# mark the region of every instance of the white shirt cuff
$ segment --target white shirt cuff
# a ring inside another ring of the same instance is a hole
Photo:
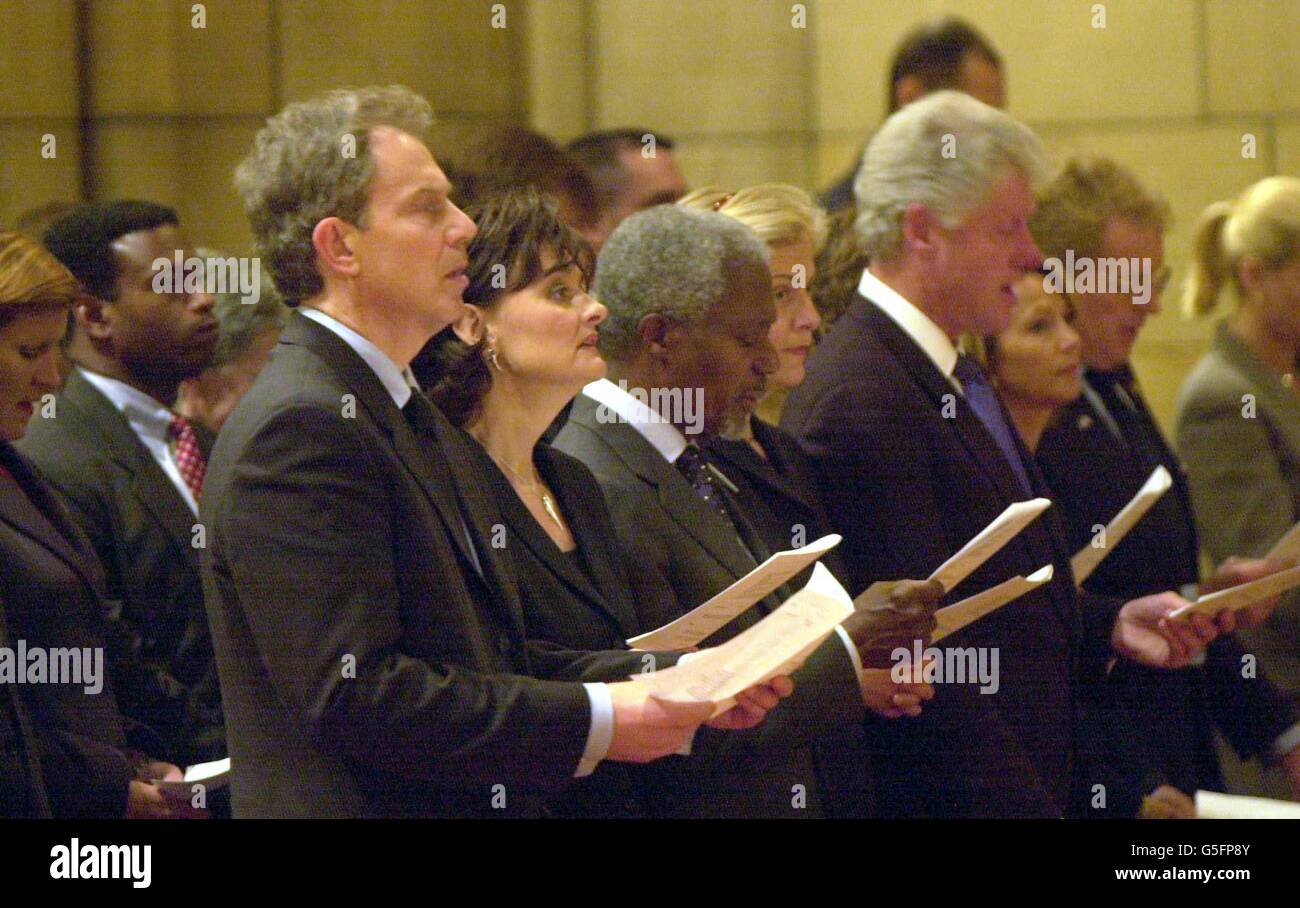
[[[606,683],[583,683],[591,704],[591,724],[585,748],[574,775],[575,779],[591,775],[597,766],[607,755],[612,742],[614,731],[614,712],[612,698]]]
[[[861,661],[860,655],[856,646],[847,632],[841,625],[836,625],[835,630],[847,649],[851,661],[860,684],[861,684],[864,671]]]
[[[1298,722],[1277,738],[1272,745],[1271,753],[1275,760],[1280,760],[1293,750],[1300,746],[1300,723]]]

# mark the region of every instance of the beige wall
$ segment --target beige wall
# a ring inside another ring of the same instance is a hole
[[[193,240],[235,252],[247,252],[252,241],[229,177],[263,120],[283,104],[328,87],[386,82],[404,83],[430,98],[438,115],[434,147],[450,146],[481,125],[527,117],[526,3],[506,2],[505,28],[493,28],[492,1],[471,0],[206,0],[200,29],[191,0],[90,0],[82,17],[74,0],[0,0],[0,153],[0,222],[9,222],[28,207],[55,199],[141,197],[174,205]],[[41,158],[41,136],[56,134],[55,158]],[[77,51],[79,33],[89,50],[79,67]]]
[[[661,130],[681,140],[680,158],[689,180],[734,185],[780,179],[819,189],[846,170],[886,108],[884,84],[893,47],[910,25],[946,12],[965,16],[989,36],[1008,62],[1010,111],[1039,129],[1054,154],[1111,154],[1168,197],[1177,216],[1167,244],[1177,286],[1182,277],[1191,224],[1203,206],[1273,172],[1300,172],[1300,58],[1294,40],[1300,32],[1300,0],[996,0],[806,0],[806,29],[796,27],[793,3],[779,0],[551,0],[555,20],[532,27],[577,48],[586,29],[587,65],[549,66],[556,55],[535,49],[531,59],[534,122],[567,138],[586,129],[635,123]],[[1171,304],[1149,324],[1134,358],[1161,420],[1170,421],[1178,385],[1205,345],[1209,324],[1185,322]],[[1242,157],[1242,135],[1256,136],[1257,158]],[[1098,5],[1104,8],[1105,28],[1093,27]]]
[[[1008,61],[1010,110],[1039,129],[1056,155],[1083,152],[1113,154],[1170,199],[1177,217],[1167,249],[1180,279],[1192,220],[1203,206],[1273,172],[1300,172],[1300,60],[1293,41],[1300,28],[1299,0],[889,0],[503,0],[506,28],[494,28],[491,0],[207,0],[205,29],[194,28],[190,0],[92,0],[83,6],[71,0],[0,0],[0,154],[0,221],[51,199],[137,195],[175,204],[196,240],[239,252],[248,249],[247,230],[228,178],[262,119],[282,104],[328,86],[399,80],[429,96],[440,116],[434,151],[446,154],[482,125],[522,118],[563,140],[595,127],[643,125],[676,137],[689,181],[733,185],[780,179],[819,189],[845,169],[884,110],[883,84],[893,44],[916,21],[948,11],[966,16],[991,37]],[[1168,306],[1140,341],[1136,360],[1161,418],[1168,420],[1181,378],[1204,346],[1208,324],[1183,322]],[[1256,136],[1257,158],[1242,157],[1242,135]],[[55,136],[55,157],[42,157],[42,138]],[[1093,28],[1097,6],[1105,7],[1105,28]],[[78,41],[91,50],[79,63]]]

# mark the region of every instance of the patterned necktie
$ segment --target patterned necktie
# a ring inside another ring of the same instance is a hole
[[[1125,443],[1142,458],[1144,467],[1149,470],[1162,463],[1170,467],[1177,463],[1146,406],[1135,376],[1130,367],[1126,364],[1106,372],[1090,370],[1085,375],[1110,410]]]
[[[711,472],[707,467],[707,462],[700,447],[689,443],[674,464],[699,496],[734,528],[734,524],[721,491],[715,483]]]
[[[953,375],[961,382],[966,400],[993,437],[1008,464],[1014,471],[1025,493],[1031,495],[1033,487],[1012,435],[1013,429],[1005,418],[997,397],[984,371],[976,361],[964,355],[959,355]]]
[[[200,449],[192,425],[183,417],[178,415],[173,417],[169,427],[169,436],[173,443],[173,455],[185,484],[190,490],[196,503],[201,500],[202,488],[206,470],[206,461]]]

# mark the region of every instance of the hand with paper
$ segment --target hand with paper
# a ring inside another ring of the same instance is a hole
[[[1117,653],[1135,662],[1159,668],[1180,668],[1186,666],[1194,655],[1217,636],[1220,630],[1214,621],[1201,614],[1193,614],[1186,620],[1176,620],[1174,615],[1191,604],[1171,591],[1129,601],[1121,608],[1112,630],[1111,645]]]
[[[641,679],[654,675],[638,676],[632,681],[609,684],[614,709],[613,737],[605,759],[621,762],[645,763],[679,752],[702,723],[717,728],[734,730],[754,727],[766,719],[766,714],[794,691],[793,681],[787,676],[778,674],[736,693],[730,706],[721,710],[710,702],[655,697]]]
[[[914,640],[922,640],[922,646],[927,645],[936,625],[935,612],[946,590],[939,580],[903,580],[875,583],[854,602],[854,613],[843,622],[843,627],[857,648],[864,669],[889,668],[893,663],[891,655],[897,647],[910,648]]]
[[[1249,559],[1231,556],[1218,566],[1214,575],[1199,585],[1201,597],[1273,575],[1290,566],[1286,561],[1270,557],[1262,559]],[[1237,611],[1235,625],[1236,629],[1245,629],[1255,627],[1265,622],[1271,615],[1281,598],[1279,594],[1266,597]]]

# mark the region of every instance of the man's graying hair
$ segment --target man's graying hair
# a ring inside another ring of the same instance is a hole
[[[912,203],[926,206],[948,229],[956,228],[970,211],[983,203],[1010,171],[1020,171],[1033,191],[1046,181],[1049,169],[1041,142],[1031,129],[1010,116],[963,93],[946,89],[926,96],[889,117],[870,141],[854,184],[859,211],[856,226],[870,260],[884,262],[895,258],[901,250],[904,212]]]
[[[236,169],[234,183],[247,211],[258,250],[286,305],[292,306],[319,293],[325,285],[317,269],[311,236],[316,224],[328,217],[337,217],[362,227],[375,163],[370,148],[370,130],[386,125],[423,138],[434,119],[429,102],[401,85],[331,90],[302,102],[291,104],[269,120],[255,138],[253,149]]]
[[[639,324],[649,314],[660,314],[688,327],[698,320],[710,306],[723,300],[734,289],[733,276],[748,267],[768,268],[769,252],[761,240],[748,228],[730,217],[712,212],[689,210],[673,205],[659,205],[633,215],[622,222],[605,243],[598,258],[593,293],[608,308],[608,315],[600,330],[602,353],[613,361],[628,361],[640,347]]]

